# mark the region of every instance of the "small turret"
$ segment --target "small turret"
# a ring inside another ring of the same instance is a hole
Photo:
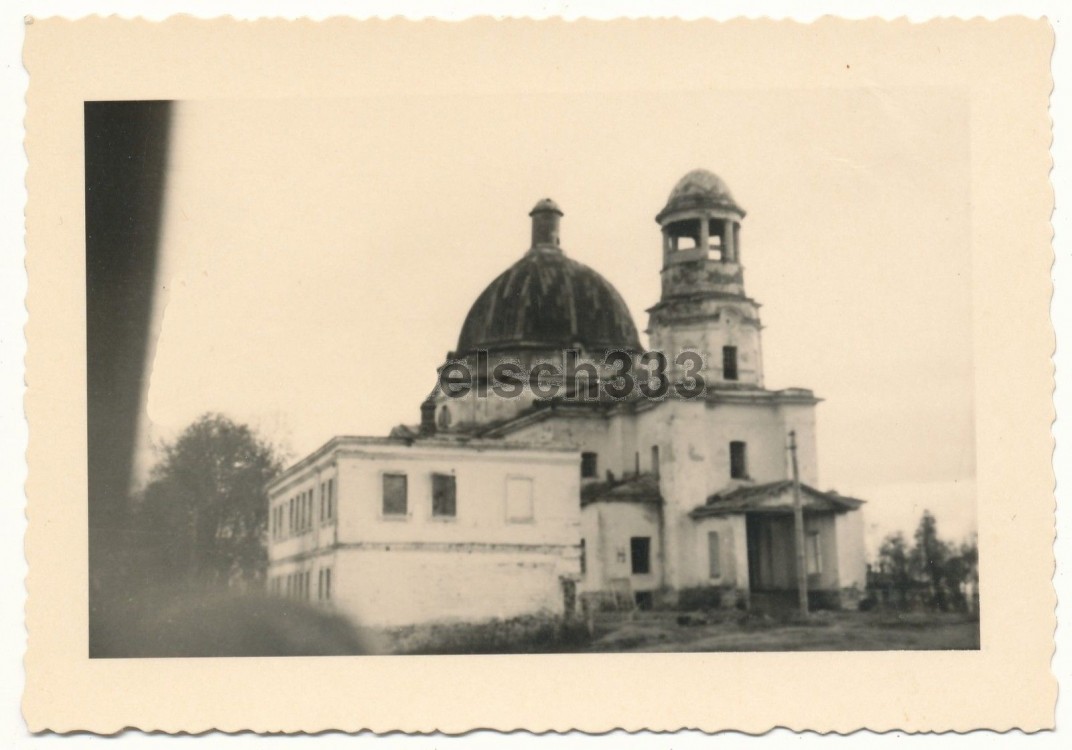
[[[532,218],[532,249],[545,248],[559,248],[560,242],[559,228],[561,218],[564,214],[555,202],[549,198],[545,198],[537,203],[528,215]]]

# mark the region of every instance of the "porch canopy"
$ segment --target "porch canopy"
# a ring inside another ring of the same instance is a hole
[[[728,514],[747,513],[791,514],[794,510],[793,483],[790,479],[757,485],[742,485],[730,491],[711,495],[704,504],[692,510],[689,515],[694,519]],[[800,491],[804,513],[839,513],[857,509],[863,504],[863,500],[842,495],[834,491],[823,492],[801,482]]]

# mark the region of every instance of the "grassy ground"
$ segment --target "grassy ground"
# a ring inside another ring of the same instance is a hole
[[[777,619],[761,616],[728,616],[719,622],[689,626],[678,625],[678,613],[668,612],[637,613],[631,621],[620,616],[603,617],[597,623],[597,637],[586,650],[596,652],[660,652],[906,650],[952,650],[979,649],[979,621],[962,615],[931,613],[874,613],[821,611],[814,613],[805,621],[787,618]]]
[[[962,615],[930,613],[814,612],[806,621],[792,616],[775,617],[726,610],[703,616],[671,612],[601,613],[595,616],[591,633],[584,622],[565,623],[549,617],[527,617],[477,624],[432,624],[380,632],[381,652],[411,654],[506,653],[557,653],[805,651],[880,650],[962,650],[979,648],[979,621]]]

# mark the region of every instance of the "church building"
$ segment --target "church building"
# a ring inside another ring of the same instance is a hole
[[[651,607],[700,602],[705,606],[752,607],[796,600],[793,461],[795,457],[804,516],[804,558],[809,595],[814,606],[851,607],[866,583],[861,500],[819,489],[814,411],[819,399],[807,388],[766,389],[764,382],[759,304],[744,292],[741,231],[744,214],[719,176],[697,169],[680,179],[656,219],[661,231],[661,297],[648,311],[648,351],[642,349],[635,322],[619,292],[600,274],[566,255],[559,236],[563,212],[549,199],[532,208],[532,246],[476,298],[415,425],[398,425],[388,437],[336,437],[269,484],[269,590],[334,606],[367,625],[396,625],[441,620],[477,620],[540,612],[572,615],[580,606]]]

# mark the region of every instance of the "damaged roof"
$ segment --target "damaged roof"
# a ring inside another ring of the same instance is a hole
[[[590,483],[582,486],[581,491],[581,507],[597,502],[613,502],[664,503],[660,491],[658,478],[652,473],[642,473],[621,479]]]

